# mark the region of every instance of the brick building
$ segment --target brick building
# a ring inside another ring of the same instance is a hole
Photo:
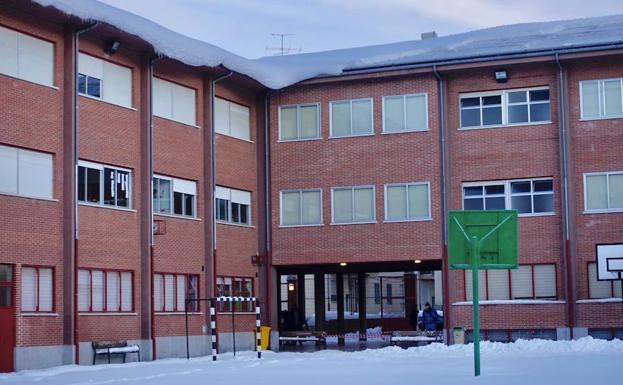
[[[623,144],[620,120],[623,116],[621,51],[615,33],[623,28],[622,17],[590,19],[558,28],[502,29],[488,36],[490,51],[477,50],[478,30],[458,46],[442,37],[408,43],[416,47],[444,46],[445,50],[394,59],[361,49],[345,50],[338,74],[319,66],[315,74],[296,73],[297,55],[249,62],[149,23],[150,33],[134,15],[93,2],[9,0],[0,5],[0,212],[0,307],[2,372],[92,360],[91,341],[123,339],[138,344],[145,359],[186,355],[184,300],[220,296],[259,297],[264,321],[276,332],[297,326],[285,317],[296,304],[303,324],[339,336],[358,331],[363,340],[369,329],[379,326],[385,331],[409,329],[410,315],[428,301],[444,312],[444,330],[460,325],[471,328],[471,279],[461,271],[448,271],[445,216],[448,210],[507,208],[520,212],[520,269],[481,273],[481,324],[486,338],[505,341],[534,336],[561,339],[590,335],[603,338],[621,337],[621,289],[618,283],[596,280],[595,244],[623,242],[623,161],[617,151]],[[191,355],[210,353],[210,316],[205,301],[188,309]],[[255,312],[245,305],[235,305],[237,345],[252,349]],[[217,308],[219,348],[231,349],[231,307]],[[278,81],[268,75],[293,70],[288,81]],[[546,35],[549,46],[524,45]],[[593,31],[588,35],[564,35],[575,28]],[[384,54],[404,51],[404,47],[386,46]]]

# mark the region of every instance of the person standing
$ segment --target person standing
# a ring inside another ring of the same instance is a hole
[[[426,331],[435,331],[437,327],[437,324],[439,320],[439,316],[436,309],[432,308],[429,302],[426,302],[425,307],[423,311],[422,320]]]

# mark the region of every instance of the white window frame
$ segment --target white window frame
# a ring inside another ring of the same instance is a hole
[[[623,207],[619,208],[595,209],[588,209],[587,205],[588,201],[587,200],[588,196],[587,191],[587,176],[606,176],[606,192],[607,194],[606,199],[608,203],[608,206],[610,206],[610,181],[609,175],[619,175],[623,174],[623,171],[610,171],[608,172],[591,172],[583,174],[584,203],[584,213],[612,213],[623,212]]]
[[[252,114],[250,106],[231,101],[231,100],[216,96],[215,98],[225,102],[228,104],[228,123],[227,132],[217,131],[215,127],[213,131],[217,134],[226,136],[253,143],[252,136],[251,138],[252,129],[251,114]],[[231,109],[232,105],[235,105],[247,109],[249,114],[248,138],[246,138],[232,134],[231,115]]]
[[[133,313],[135,310],[135,302],[134,298],[135,292],[135,272],[130,270],[120,270],[93,268],[79,268],[79,272],[83,271],[87,272],[89,277],[88,294],[89,297],[87,310],[78,310],[79,313]],[[107,286],[108,282],[108,274],[118,274],[119,295],[118,300],[118,309],[114,310],[108,310],[108,290]],[[98,271],[102,272],[102,296],[103,294],[102,310],[93,310],[93,291],[92,276],[94,271]],[[131,282],[130,288],[131,290],[131,299],[130,310],[123,310],[123,279],[122,274],[129,273]]]
[[[197,193],[194,194],[193,205],[193,215],[191,216],[183,214],[179,214],[175,213],[174,200],[174,196],[175,192],[182,193],[186,195],[192,195],[178,191],[175,191],[175,181],[177,180],[181,182],[194,183],[196,189],[197,182],[195,181],[184,179],[171,177],[158,174],[154,174],[152,179],[158,179],[170,181],[171,185],[170,190],[170,211],[168,212],[153,211],[154,215],[172,216],[178,218],[197,218]],[[152,202],[152,210],[154,210],[155,206]],[[152,193],[152,201],[154,199]],[[151,182],[154,184],[155,180]]]
[[[465,199],[464,190],[465,187],[475,187],[495,185],[504,185],[505,191],[504,190],[505,206],[506,209],[512,209],[512,196],[527,195],[549,195],[549,192],[543,192],[517,193],[513,194],[511,191],[511,183],[518,182],[531,182],[543,180],[552,180],[552,199],[554,199],[555,190],[554,179],[553,177],[541,177],[539,178],[530,178],[494,181],[468,182],[463,183],[461,187],[462,209],[464,209],[464,203]],[[518,217],[547,216],[556,215],[555,206],[553,206],[554,210],[550,212],[528,213],[518,213]],[[496,194],[497,197],[501,197],[501,195]],[[532,206],[534,210],[534,204]]]
[[[55,309],[55,287],[56,289],[55,280],[55,268],[51,266],[33,265],[22,265],[21,269],[22,273],[20,281],[20,291],[22,290],[24,277],[23,273],[23,269],[27,268],[35,270],[35,283],[36,287],[35,298],[35,306],[34,310],[23,310],[23,300],[20,306],[21,313],[54,313]],[[51,274],[51,292],[49,293],[50,301],[50,310],[40,310],[40,304],[41,294],[40,271],[44,269],[50,270]]]
[[[324,226],[323,207],[323,192],[321,188],[311,188],[309,189],[295,189],[281,190],[279,193],[280,202],[279,200],[280,220],[280,227],[311,227]],[[311,224],[303,224],[302,221],[303,204],[302,203],[302,194],[305,192],[318,192],[320,196],[320,222]],[[299,209],[300,213],[301,223],[299,224],[284,224],[283,217],[283,193],[294,193],[299,192],[300,202]]]
[[[392,134],[410,132],[425,132],[430,130],[429,117],[429,102],[428,93],[424,92],[419,93],[396,95],[387,95],[382,97],[382,134]],[[407,114],[406,101],[408,97],[416,97],[419,96],[425,96],[425,115],[426,127],[422,129],[411,129],[407,128]],[[403,105],[403,115],[404,125],[405,129],[401,130],[391,131],[387,131],[385,127],[385,118],[386,114],[385,107],[385,102],[387,98],[396,98],[398,97],[402,97]]]
[[[502,269],[502,271],[506,272],[508,275],[507,281],[509,286],[508,299],[504,300],[505,301],[543,300],[550,301],[558,301],[558,267],[556,263],[552,262],[550,263],[532,263],[520,264],[517,266],[529,267],[530,269],[531,287],[530,285],[531,294],[531,298],[514,298],[513,287],[513,275],[511,269]],[[549,296],[541,297],[536,295],[537,288],[538,284],[535,279],[535,271],[537,266],[554,266],[554,296]],[[479,290],[484,290],[485,294],[483,299],[482,295],[480,300],[489,300],[489,286],[487,281],[489,280],[489,270],[481,270],[480,272],[485,276],[483,281],[479,275]],[[472,298],[467,297],[468,292],[467,277],[471,278],[473,273],[469,270],[464,270],[464,299],[467,301],[473,301],[473,291],[472,294]],[[469,286],[471,291],[471,286]]]
[[[152,79],[160,81],[169,84],[170,89],[171,93],[171,104],[170,108],[171,110],[169,116],[160,115],[155,112],[154,111],[153,116],[188,126],[196,128],[200,128],[197,123],[198,115],[198,110],[197,106],[198,98],[198,90],[192,87],[172,81],[162,77],[157,76],[153,76]],[[172,87],[179,87],[184,88],[193,92],[194,94],[194,99],[193,103],[194,115],[192,122],[189,122],[178,119],[175,118],[173,112],[175,109],[174,102],[174,93]],[[155,88],[152,80],[152,99],[155,92]]]
[[[133,173],[131,169],[103,164],[96,163],[88,161],[78,160],[78,167],[90,168],[99,170],[100,179],[99,180],[100,184],[99,189],[99,195],[100,199],[99,203],[84,201],[78,201],[79,205],[83,205],[108,208],[122,210],[132,210],[133,204],[132,193],[133,195]],[[114,169],[120,171],[127,172],[129,177],[128,186],[128,207],[104,204],[104,168]],[[78,183],[78,175],[76,175],[76,190],[79,186]],[[77,193],[76,198],[77,200],[78,195]],[[85,199],[86,197],[86,191],[85,193]]]
[[[322,139],[321,126],[322,128],[321,119],[322,115],[321,110],[321,103],[303,103],[301,104],[297,104],[283,105],[279,106],[278,111],[278,142],[292,142],[314,140],[318,140]],[[308,107],[311,106],[317,106],[317,136],[308,138],[301,138],[301,118],[300,111],[302,107]],[[281,119],[282,109],[289,108],[296,108],[297,132],[297,139],[282,139]]]
[[[252,227],[252,198],[253,192],[246,190],[242,190],[218,185],[217,187],[224,189],[229,190],[230,198],[226,200],[227,202],[228,218],[227,220],[217,219],[217,214],[218,208],[217,203],[217,199],[225,200],[214,195],[214,216],[216,223],[233,225],[237,226],[248,227]],[[232,217],[232,203],[243,204],[239,202],[232,202],[231,195],[231,191],[237,191],[247,193],[249,193],[250,197],[247,211],[247,215],[248,223],[233,222]]]
[[[55,77],[56,63],[55,64],[56,57],[56,53],[57,44],[54,42],[10,27],[5,25],[0,24],[0,33],[3,33],[2,29],[9,31],[9,33],[13,33],[17,34],[16,49],[17,73],[12,73],[0,72],[1,75],[7,76],[16,79],[22,80],[32,84],[42,85],[43,86],[58,90],[59,88],[55,85],[56,75]],[[47,71],[46,75],[50,75],[50,83],[39,81],[41,80],[29,77],[21,71],[20,62],[25,59],[22,57],[23,53],[20,48],[23,43],[22,39],[32,39],[37,40],[40,45],[40,43],[49,44],[51,48],[51,68]],[[7,60],[5,57],[3,60]]]
[[[374,112],[374,100],[371,96],[367,98],[347,99],[330,101],[329,106],[329,111],[330,139],[337,138],[357,137],[366,136],[371,136],[375,135]],[[370,101],[371,121],[371,132],[367,133],[355,134],[352,133],[353,115],[353,103],[358,101]],[[347,135],[333,135],[332,112],[332,108],[334,103],[342,103],[344,102],[349,102],[349,108],[350,116],[349,120],[350,126],[350,133]]]
[[[375,185],[358,185],[356,186],[340,186],[331,188],[331,225],[342,225],[365,224],[372,224],[377,223],[376,214],[376,192]],[[351,189],[353,220],[355,210],[354,191],[357,189],[367,189],[371,188],[373,193],[373,216],[372,220],[362,221],[341,222],[337,222],[333,219],[335,218],[334,211],[334,190],[344,190]]]
[[[54,196],[54,164],[55,162],[54,155],[49,153],[33,150],[0,144],[0,146],[17,152],[17,162],[16,164],[17,168],[15,171],[16,179],[15,192],[9,191],[0,191],[0,195],[7,195],[33,199],[46,200],[55,201]],[[20,158],[22,153],[33,153],[50,157],[50,162],[51,182],[49,188],[49,195],[31,195],[20,193]]]
[[[481,92],[472,92],[459,94],[458,104],[459,120],[459,130],[469,130],[491,128],[520,126],[533,125],[552,124],[551,115],[552,114],[551,107],[552,98],[550,86],[540,86],[538,87],[532,87]],[[550,91],[550,96],[549,101],[539,101],[531,103],[528,101],[525,103],[511,103],[510,105],[528,104],[528,117],[529,115],[529,104],[541,104],[550,103],[550,120],[545,121],[510,123],[508,123],[508,109],[509,105],[508,98],[508,94],[514,92],[526,91],[526,92],[538,90],[546,90]],[[461,99],[465,98],[486,97],[488,96],[501,96],[502,122],[499,124],[483,125],[482,112],[482,104],[478,107],[469,107],[466,109],[479,109],[481,125],[464,127],[462,121],[462,114]]]
[[[399,183],[392,183],[384,185],[384,222],[407,222],[428,221],[432,220],[431,207],[431,187],[429,181],[419,181],[421,182]],[[410,206],[409,201],[408,190],[408,186],[420,186],[424,185],[427,187],[428,203],[428,214],[426,217],[416,218],[412,218],[408,217],[401,219],[388,219],[388,196],[387,191],[388,187],[406,187],[407,192],[406,203],[407,214],[408,216]]]
[[[613,115],[606,115],[605,106],[605,90],[604,83],[610,81],[614,81],[618,80],[620,84],[621,88],[621,102],[623,107],[623,78],[607,78],[605,79],[599,79],[585,80],[579,81],[579,88],[580,110],[580,120],[583,121],[611,119],[616,119],[623,118],[623,114]],[[597,82],[598,86],[598,99],[599,115],[597,116],[586,117],[584,111],[583,88],[585,83]]]

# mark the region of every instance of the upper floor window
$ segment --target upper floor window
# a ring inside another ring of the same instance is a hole
[[[54,80],[54,44],[44,40],[0,26],[0,62],[0,73],[44,85],[53,86]]]
[[[154,176],[153,183],[153,213],[180,215],[184,216],[195,217],[196,207],[196,182],[181,179],[162,176]]]
[[[428,129],[428,117],[427,94],[423,93],[421,94],[394,96],[389,96],[383,97],[383,132],[389,133],[392,132],[415,131],[423,131]]]
[[[582,81],[580,83],[581,105],[581,119],[589,119],[615,117],[623,117],[623,105],[622,78],[613,79]]]
[[[78,272],[78,310],[81,312],[131,312],[133,308],[133,273],[126,271],[87,269],[80,269]]]
[[[250,111],[248,107],[238,104],[219,98],[215,98],[215,132],[245,140],[250,140]]]
[[[585,196],[585,211],[619,211],[623,210],[623,172],[605,172],[603,173],[590,173],[584,174]]]
[[[159,117],[176,121],[184,124],[196,126],[196,93],[195,89],[187,87],[159,78],[153,78],[153,101],[154,115]]]
[[[239,190],[218,186],[216,186],[215,201],[216,219],[219,221],[246,225],[250,225],[251,215],[251,192]]]
[[[479,273],[479,296],[481,300],[511,300],[534,299],[550,299],[554,300],[557,298],[556,281],[556,266],[553,264],[536,264],[532,265],[520,265],[517,269],[509,270],[481,270]],[[465,271],[465,296],[467,301],[471,301],[473,296],[472,280],[472,276],[471,272]]]
[[[373,134],[373,102],[371,98],[366,99],[362,99],[338,101],[334,101],[330,103],[331,119],[331,137],[355,136],[362,135],[368,135]]]
[[[399,184],[391,184],[385,185],[385,220],[390,221],[402,221],[409,220],[428,219],[431,217],[430,210],[430,203],[429,182],[419,182],[421,183]]]
[[[102,205],[126,208],[130,208],[131,196],[131,174],[130,170],[110,166],[106,166],[90,162],[80,161],[78,169],[78,201]]]
[[[464,94],[460,94],[460,116],[462,128],[496,126],[550,121],[550,101],[549,88],[545,87],[517,90],[506,90]]]
[[[517,210],[519,214],[549,214],[554,212],[553,203],[553,180],[549,178],[547,179],[517,180],[507,181],[465,183],[463,186],[463,206],[465,210],[497,210],[512,209]]]
[[[374,186],[357,186],[355,187],[341,187],[332,189],[332,223],[369,223],[375,221],[375,195]]]
[[[78,82],[77,87],[80,94],[100,99],[115,104],[126,107],[131,107],[132,101],[132,72],[129,68],[106,61],[80,52],[78,66]]]
[[[281,226],[287,226],[312,225],[322,224],[322,207],[321,190],[316,189],[314,190],[293,190],[281,192]]]
[[[282,106],[279,110],[279,140],[283,141],[292,140],[315,139],[320,137],[320,104],[302,104],[293,106]]]
[[[174,274],[154,273],[154,305],[155,311],[176,312],[184,312],[188,304],[188,311],[197,312],[199,308],[197,301],[186,301],[189,300],[197,300],[199,291],[199,280],[197,275],[179,274]]]
[[[39,152],[31,151],[8,146],[0,145],[0,193],[12,194],[26,197],[43,198],[51,199],[53,194],[53,162],[52,155]]]
[[[53,269],[48,267],[27,267],[22,267],[21,282],[21,312],[53,312],[54,287],[53,278]]]

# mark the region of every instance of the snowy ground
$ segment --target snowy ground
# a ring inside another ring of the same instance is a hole
[[[230,354],[223,354],[216,363],[210,362],[210,357],[191,359],[171,359],[152,362],[89,366],[68,366],[0,375],[0,385],[19,384],[61,384],[65,385],[126,384],[225,384],[229,385],[282,384],[306,385],[331,384],[347,385],[388,384],[392,385],[425,383],[436,384],[536,385],[543,384],[594,384],[605,385],[623,383],[623,341],[617,340],[609,342],[588,337],[580,340],[556,342],[539,340],[527,341],[521,340],[512,344],[482,343],[482,377],[473,378],[472,345],[448,346],[437,344],[405,350],[397,347],[346,353],[330,350],[311,353],[278,353],[266,352],[260,361],[250,351],[234,357]]]

